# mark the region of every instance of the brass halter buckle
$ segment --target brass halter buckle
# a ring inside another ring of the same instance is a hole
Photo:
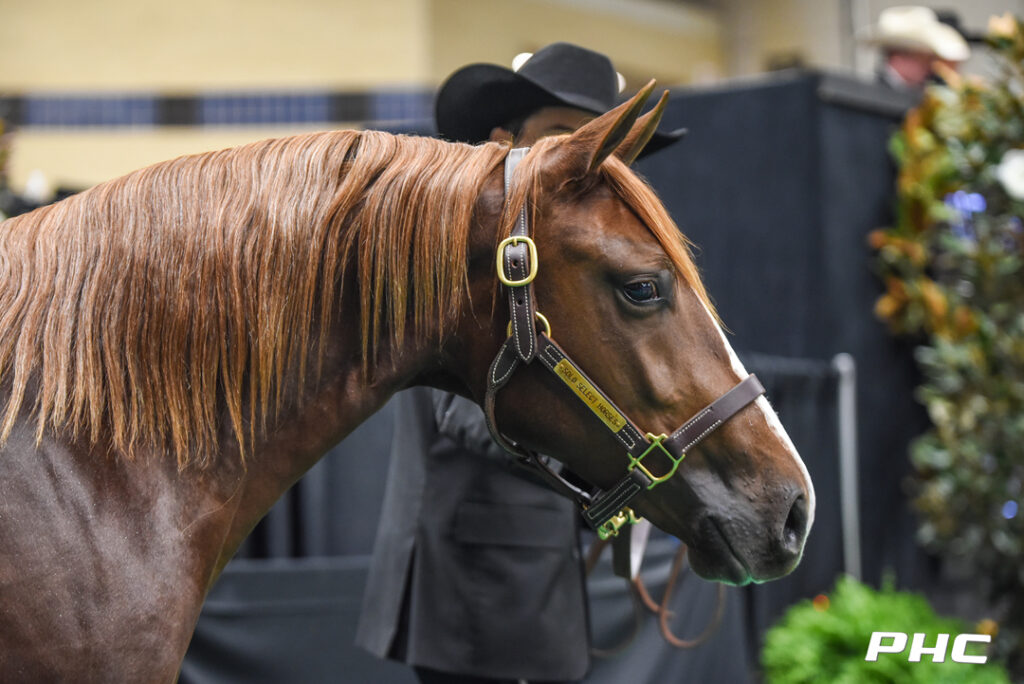
[[[497,272],[499,280],[508,287],[521,287],[530,284],[537,275],[539,265],[536,244],[529,236],[510,236],[502,240],[497,247],[496,256]],[[524,278],[517,280],[511,280],[506,276],[503,262],[505,246],[518,244],[520,242],[526,243],[529,253],[530,271]]]

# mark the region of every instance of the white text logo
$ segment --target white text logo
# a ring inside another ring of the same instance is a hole
[[[926,634],[922,633],[913,633],[907,658],[908,662],[920,662],[923,655],[930,655],[933,662],[940,663],[945,661],[950,634],[938,634],[930,646],[925,645]],[[880,654],[901,654],[907,649],[908,634],[900,632],[873,632],[865,657],[866,661],[877,661]],[[966,655],[967,643],[989,643],[992,636],[985,634],[960,634],[955,637],[950,654],[950,660],[959,663],[984,664],[987,660],[987,656]]]

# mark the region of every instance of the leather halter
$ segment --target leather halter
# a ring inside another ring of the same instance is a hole
[[[509,335],[492,362],[488,372],[484,410],[491,435],[499,445],[539,471],[554,487],[577,501],[583,517],[602,539],[617,535],[620,528],[639,519],[629,506],[636,497],[671,478],[691,448],[763,393],[764,389],[753,373],[699,412],[670,435],[646,433],[626,416],[551,337],[550,324],[536,309],[532,284],[539,270],[536,248],[530,235],[525,203],[510,235],[499,243],[496,259],[498,277],[507,290],[510,312]],[[600,419],[627,451],[627,473],[608,491],[587,491],[573,484],[549,466],[545,458],[510,441],[499,432],[495,420],[495,397],[517,368],[536,360],[550,370]],[[509,151],[504,167],[504,191],[507,200],[512,173],[530,148],[516,148]],[[656,474],[645,460],[659,453],[667,462],[663,474]],[[535,320],[541,321],[545,331],[537,333]]]

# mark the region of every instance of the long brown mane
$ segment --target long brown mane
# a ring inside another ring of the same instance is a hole
[[[402,340],[408,320],[415,336],[443,335],[463,304],[467,282],[467,238],[476,199],[486,178],[503,159],[508,147],[492,144],[475,147],[376,132],[339,131],[282,138],[160,163],[98,186],[62,202],[4,222],[0,228],[0,381],[9,392],[0,439],[6,440],[24,408],[35,414],[37,440],[48,430],[97,442],[104,428],[113,449],[130,457],[142,445],[156,445],[175,452],[179,466],[207,462],[216,451],[220,413],[226,410],[242,453],[281,408],[287,379],[319,373],[324,338],[346,282],[354,281],[358,290],[364,364],[371,363],[379,347]],[[602,175],[662,243],[678,269],[706,302],[706,297],[685,242],[652,191],[616,160],[608,160]],[[513,188],[511,205],[532,193],[528,183]]]
[[[204,461],[215,451],[219,411],[226,407],[238,442],[244,446],[280,406],[287,372],[305,376],[310,350],[326,333],[349,262],[357,269],[364,355],[372,355],[387,330],[394,341],[402,337],[408,314],[418,334],[425,330],[425,320],[439,321],[439,334],[457,311],[466,282],[466,244],[474,203],[483,181],[507,152],[499,144],[476,147],[384,133],[341,131],[284,138],[163,162],[100,185],[68,200],[7,221],[0,228],[0,376],[10,391],[0,439],[8,438],[27,395],[33,395],[38,439],[48,429],[97,439],[106,425],[113,448],[130,456],[139,444],[157,444],[175,451],[181,468],[194,459]]]

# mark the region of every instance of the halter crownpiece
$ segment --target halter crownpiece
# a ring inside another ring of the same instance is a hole
[[[755,375],[750,375],[686,422],[670,435],[649,433],[639,429],[586,374],[552,338],[550,324],[536,309],[532,284],[539,270],[536,248],[530,236],[525,203],[510,235],[499,243],[496,258],[498,277],[507,290],[510,312],[509,335],[492,362],[488,374],[484,408],[489,430],[497,443],[539,471],[554,487],[577,501],[583,517],[602,539],[615,536],[624,525],[637,522],[639,518],[629,506],[637,496],[668,480],[676,473],[688,450],[765,392]],[[607,491],[584,491],[553,470],[539,454],[520,447],[503,436],[497,428],[495,418],[495,402],[497,394],[521,363],[528,364],[537,358],[584,403],[626,449],[628,461],[625,475]],[[530,148],[516,148],[509,151],[505,161],[504,187],[507,200],[513,172]],[[535,319],[542,322],[545,331],[537,333]],[[666,461],[661,467],[652,464],[655,459]]]

